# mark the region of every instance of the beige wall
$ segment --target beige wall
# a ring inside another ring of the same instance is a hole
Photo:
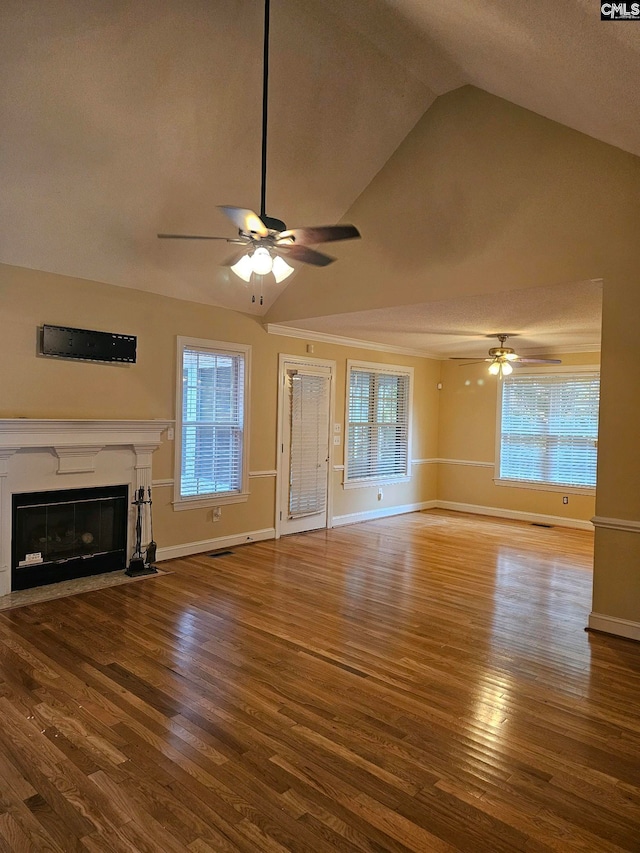
[[[470,365],[453,361],[442,361],[439,428],[439,457],[437,489],[438,500],[519,513],[529,513],[561,519],[590,521],[595,512],[595,496],[566,491],[562,492],[498,485],[494,482],[497,423],[497,404],[499,381],[488,375],[486,363]],[[574,365],[593,365],[599,368],[599,353],[562,354],[563,367]],[[570,498],[567,505],[562,503],[563,494]]]
[[[252,344],[250,457],[249,466],[251,473],[276,470],[277,382],[278,354],[306,355],[306,341],[267,334],[257,320],[235,312],[103,284],[12,267],[0,267],[1,316],[0,357],[5,367],[0,374],[0,418],[105,418],[120,419],[175,418],[176,342],[177,335]],[[275,516],[275,479],[271,477],[250,478],[250,499],[245,503],[223,506],[221,520],[213,524],[211,509],[173,511],[173,488],[159,485],[154,494],[154,532],[160,548],[273,528]],[[439,362],[315,342],[313,358],[336,360],[335,420],[344,428],[346,359],[412,366],[414,371],[414,410],[412,459],[432,458],[437,454],[437,435]],[[136,365],[112,365],[46,358],[37,354],[38,327],[45,323],[106,330],[138,335],[138,357]],[[434,473],[417,464],[411,482],[385,487],[383,501],[378,500],[376,487],[343,490],[341,471],[332,471],[334,516],[345,516],[430,501],[436,498]],[[153,480],[173,479],[174,447],[166,438],[154,456]],[[333,465],[344,463],[343,446],[334,448]]]

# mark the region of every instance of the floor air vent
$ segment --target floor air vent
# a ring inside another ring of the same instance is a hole
[[[231,550],[227,549],[222,549],[224,550],[215,551],[207,555],[212,558],[215,558],[229,555],[233,555],[235,553]]]
[[[534,526],[551,529],[555,526],[552,524],[538,522],[534,522],[530,524],[532,525],[530,526]]]

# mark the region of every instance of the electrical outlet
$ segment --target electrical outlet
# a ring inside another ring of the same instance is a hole
[[[564,505],[566,505],[569,503],[569,499],[568,496],[563,496],[563,498],[562,500]]]
[[[334,435],[333,439],[333,443],[335,446],[339,446],[341,443],[341,439],[340,435]]]
[[[220,507],[214,507],[212,513],[212,520],[214,523],[219,521],[221,520],[222,512],[222,508]]]

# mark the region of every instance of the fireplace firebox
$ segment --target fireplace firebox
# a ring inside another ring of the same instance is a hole
[[[123,570],[126,565],[128,504],[128,485],[93,488],[49,491],[13,495],[12,519],[12,590],[18,590],[110,571]]]

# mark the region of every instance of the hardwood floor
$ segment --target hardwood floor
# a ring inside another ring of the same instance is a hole
[[[300,851],[473,851],[640,851],[640,644],[583,631],[590,608],[592,537],[586,533],[437,511],[430,511],[245,546],[217,559],[205,555],[161,564],[173,574],[1,613],[0,621],[0,851]]]

